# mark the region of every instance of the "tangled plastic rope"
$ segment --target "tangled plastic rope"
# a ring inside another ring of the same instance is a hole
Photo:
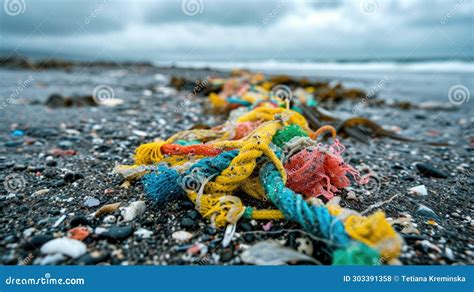
[[[197,210],[216,227],[223,227],[229,224],[235,224],[240,218],[268,220],[282,219],[298,223],[303,229],[326,240],[333,251],[333,264],[381,264],[398,257],[403,242],[380,211],[365,218],[356,212],[332,205],[327,205],[315,198],[326,200],[333,198],[341,189],[350,186],[349,174],[359,184],[367,183],[357,170],[345,163],[342,157],[344,146],[335,138],[335,130],[327,125],[313,131],[306,120],[300,113],[289,108],[289,103],[274,96],[269,90],[272,86],[261,75],[241,77],[215,81],[224,84],[219,94],[213,93],[208,97],[213,107],[222,108],[230,104],[236,111],[230,114],[229,121],[222,125],[208,130],[190,130],[177,133],[165,141],[156,141],[139,146],[135,152],[135,165],[116,167],[119,172],[130,178],[142,177],[145,190],[149,197],[159,203],[187,196],[194,204]],[[246,194],[269,205],[266,210],[243,205],[240,197]],[[324,145],[315,140],[324,132],[331,132],[334,144]]]

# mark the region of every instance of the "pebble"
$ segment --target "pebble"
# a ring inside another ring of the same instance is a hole
[[[4,146],[7,147],[17,147],[23,144],[22,143],[21,141],[8,141],[4,143]]]
[[[172,236],[173,239],[179,242],[185,242],[191,239],[193,235],[193,234],[190,233],[186,231],[177,231],[173,233]]]
[[[97,199],[93,197],[87,196],[84,201],[84,204],[85,206],[91,208],[89,207],[94,207],[99,205],[100,203],[101,202]]]
[[[27,240],[23,245],[23,248],[26,250],[34,250],[41,247],[42,246],[47,242],[53,239],[53,237],[49,235],[46,235],[42,234],[40,235],[36,235]]]
[[[66,237],[54,239],[44,244],[41,248],[41,252],[44,254],[54,254],[59,253],[68,256],[72,258],[77,258],[83,255],[88,250],[85,244],[78,240],[72,239]]]
[[[69,225],[73,228],[82,225],[82,226],[86,226],[90,225],[89,221],[86,217],[82,216],[77,216],[72,218]]]
[[[108,224],[112,224],[116,222],[116,217],[112,215],[107,215],[109,216],[106,216],[103,220],[104,223]]]
[[[22,171],[26,169],[28,167],[24,164],[16,164],[13,166],[13,170],[16,171]]]
[[[150,238],[153,233],[152,231],[142,228],[141,228],[134,232],[134,235],[138,236],[140,238],[145,239]]]
[[[77,180],[83,178],[83,175],[75,173],[69,172],[64,175],[63,180],[66,183],[72,183]]]
[[[353,191],[349,191],[347,194],[347,199],[350,200],[357,200],[357,197],[355,192]]]
[[[210,235],[211,235],[211,236],[216,234],[217,232],[217,231],[214,227],[210,226],[206,226],[208,227],[205,227],[204,232],[205,234]]]
[[[433,244],[427,240],[423,240],[420,242],[419,243],[425,252],[427,253],[431,250],[433,250],[439,253],[441,252],[441,251],[437,245]]]
[[[442,178],[447,178],[448,176],[449,175],[445,172],[436,168],[436,167],[430,164],[426,163],[417,163],[416,166],[421,175],[429,177]]]
[[[179,203],[180,208],[185,209],[191,210],[194,209],[194,205],[191,201],[187,200],[184,200]]]
[[[119,226],[115,226],[110,228],[106,231],[101,233],[100,236],[101,238],[106,239],[111,242],[115,242],[122,241],[128,238],[133,233],[133,229],[132,226],[125,226],[117,227]]]
[[[220,259],[222,262],[226,262],[230,261],[233,257],[233,253],[232,250],[228,249],[225,249],[220,255]]]
[[[30,237],[36,229],[33,227],[29,228],[28,228],[23,231],[23,236],[28,237]]]
[[[420,204],[420,205],[416,211],[415,214],[417,214],[427,218],[438,219],[439,219],[439,217],[433,210],[426,206]]]
[[[63,255],[59,253],[54,253],[56,254],[51,254],[46,256],[43,258],[39,259],[39,260],[34,262],[34,264],[45,265],[56,265],[66,260],[66,257]]]
[[[198,211],[194,210],[190,211],[188,214],[187,212],[187,217],[188,217],[193,220],[197,220],[201,216]]]
[[[428,194],[426,187],[424,185],[421,185],[410,188],[409,191],[410,193],[422,196],[427,196]]]
[[[180,224],[181,228],[188,229],[192,229],[195,225],[195,221],[192,220],[192,219],[185,217],[181,219]]]
[[[99,263],[103,262],[107,260],[109,256],[108,254],[104,252],[95,251],[93,252],[84,254],[84,255],[80,257],[77,261],[79,265],[95,265]]]
[[[58,143],[58,147],[65,150],[68,149],[72,148],[73,144],[71,141],[63,140]]]
[[[451,248],[450,248],[446,246],[444,252],[445,257],[450,260],[453,261],[455,260],[454,254]]]
[[[145,202],[143,201],[137,201],[130,203],[130,205],[122,209],[121,214],[122,218],[124,222],[128,222],[131,221],[140,216],[145,212],[146,208]]]

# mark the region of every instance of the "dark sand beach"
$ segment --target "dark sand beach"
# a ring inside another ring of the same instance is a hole
[[[198,124],[213,126],[223,122],[227,116],[211,114],[206,96],[198,95],[189,100],[193,80],[203,80],[209,76],[228,77],[230,72],[216,69],[157,67],[147,64],[124,64],[109,66],[101,64],[85,66],[77,65],[39,70],[14,66],[0,68],[1,141],[0,154],[0,245],[1,263],[7,265],[75,264],[148,265],[242,265],[241,253],[254,243],[273,238],[286,246],[310,255],[322,264],[330,264],[330,259],[319,240],[303,232],[296,224],[275,220],[269,229],[266,221],[240,220],[232,242],[224,248],[221,243],[224,231],[213,229],[185,199],[158,206],[145,195],[142,184],[138,181],[127,188],[122,185],[124,179],[112,171],[116,164],[131,164],[133,151],[139,145],[157,138],[165,139],[178,131],[189,129]],[[367,100],[344,101],[327,104],[329,110],[340,115],[358,115],[370,118],[386,128],[404,136],[432,142],[448,143],[444,146],[433,146],[425,142],[407,142],[375,137],[364,144],[349,137],[340,137],[347,150],[342,156],[354,166],[368,166],[377,175],[368,186],[353,185],[339,193],[342,205],[360,212],[380,209],[385,212],[405,242],[398,262],[405,265],[462,265],[474,263],[472,177],[474,137],[471,100],[457,104],[449,103],[447,90],[456,83],[441,84],[433,79],[437,87],[444,86],[434,94],[429,84],[423,86],[430,98],[423,98],[423,88],[403,87],[403,82],[390,84],[389,89]],[[66,236],[67,231],[79,225],[88,226],[90,234],[84,241],[87,247],[85,255],[75,259],[62,256],[45,256],[38,247],[51,239]],[[91,215],[103,205],[120,202],[123,207],[140,200],[146,201],[143,214],[128,222],[119,222],[119,210],[98,218]],[[309,78],[334,82],[342,81],[348,87],[363,83],[370,86],[363,88],[367,93],[381,79],[344,81],[328,75],[307,73]],[[89,98],[96,86],[107,85],[114,91],[108,105],[96,105]],[[177,91],[169,82],[174,77],[183,77],[191,81],[191,85]],[[191,233],[192,237],[187,243],[176,242],[172,234],[181,230]],[[411,193],[408,189],[422,185],[426,186],[427,194]],[[411,106],[398,106],[396,101],[408,101]],[[469,80],[469,73],[458,80]],[[194,245],[197,252],[187,252]],[[67,102],[64,97],[77,96]]]

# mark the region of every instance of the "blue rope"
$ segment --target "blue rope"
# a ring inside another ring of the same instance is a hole
[[[232,151],[227,151],[220,154],[214,157],[207,157],[202,159],[197,162],[184,172],[184,176],[189,175],[195,175],[196,177],[207,178],[219,174],[230,165],[231,161],[239,154],[239,150],[230,150]]]
[[[148,174],[145,174],[142,180],[145,191],[150,198],[159,203],[162,203],[182,197],[184,193],[182,185],[182,179],[188,175],[191,175],[197,179],[210,177],[220,173],[229,166],[230,162],[238,155],[239,151],[237,150],[232,150],[220,154],[215,157],[208,157],[202,159],[193,165],[185,172],[183,176],[177,171],[162,164],[158,165],[156,170]]]
[[[159,203],[161,203],[179,198],[184,194],[183,190],[180,184],[181,180],[181,176],[175,169],[169,168],[161,164],[160,163],[155,171],[145,175],[142,180],[144,187],[145,191],[150,198]]]
[[[335,217],[331,215],[326,207],[309,205],[301,196],[285,186],[275,166],[271,163],[267,163],[260,169],[260,177],[261,183],[265,190],[268,197],[278,209],[282,211],[286,219],[297,222],[307,231],[313,234],[320,234],[326,239],[331,241],[337,246],[347,246],[351,241],[345,230],[344,225]]]

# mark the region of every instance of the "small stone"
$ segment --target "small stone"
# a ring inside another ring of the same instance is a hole
[[[121,214],[122,217],[124,222],[127,222],[131,221],[140,216],[145,212],[146,208],[145,202],[143,201],[138,201],[130,203],[130,205],[122,209]]]
[[[244,231],[253,231],[253,227],[248,223],[245,222],[240,224],[240,228]]]
[[[181,228],[188,229],[192,229],[195,225],[195,221],[192,220],[192,219],[185,217],[181,219],[180,224]]]
[[[357,200],[357,197],[354,191],[349,191],[347,194],[347,199],[350,200]]]
[[[210,226],[208,226],[204,229],[204,233],[208,235],[212,235],[211,236],[216,234],[217,232],[217,231],[214,227]]]
[[[8,141],[4,143],[4,146],[7,147],[17,147],[22,145],[22,142],[20,141]]]
[[[28,167],[24,164],[16,164],[13,166],[13,170],[16,171],[22,171],[26,169]]]
[[[420,245],[421,245],[422,249],[427,253],[431,250],[433,250],[439,253],[441,253],[441,251],[437,245],[433,244],[427,240],[423,240],[417,243]]]
[[[71,219],[70,224],[69,224],[71,228],[73,228],[79,226],[88,226],[90,225],[89,221],[86,217],[82,216],[76,216]]]
[[[59,253],[68,256],[72,258],[77,258],[86,253],[87,249],[86,245],[80,241],[72,239],[66,237],[54,239],[44,244],[41,248],[41,252],[44,254],[52,254]]]
[[[427,196],[428,194],[428,192],[425,186],[424,185],[420,185],[410,188],[409,191],[410,193],[422,196]]]
[[[53,237],[49,235],[36,235],[32,237],[23,244],[23,248],[26,250],[36,250],[34,249],[40,248],[47,242],[53,239]]]
[[[58,143],[58,147],[65,150],[72,148],[73,144],[71,141],[63,140],[65,141],[61,141]]]
[[[419,208],[416,210],[415,214],[428,218],[437,219],[439,220],[440,219],[438,215],[431,209],[426,206],[420,204]]]
[[[132,226],[123,226],[121,227],[115,226],[110,228],[106,231],[101,233],[100,236],[101,238],[106,239],[110,242],[115,242],[122,241],[128,238],[133,233],[133,229]]]
[[[41,259],[37,262],[35,260],[35,264],[44,265],[56,265],[66,260],[66,257],[63,255],[59,253],[54,253],[56,254],[50,254]]]
[[[430,164],[426,163],[417,163],[416,166],[421,175],[428,177],[443,178],[447,178],[449,175],[445,172],[436,168],[436,167]]]
[[[450,248],[446,246],[444,252],[444,256],[448,259],[452,261],[456,260],[455,259],[454,254],[451,248]]]
[[[190,210],[194,209],[194,205],[191,201],[185,200],[186,201],[181,201],[179,204],[180,208]]]
[[[186,231],[177,231],[173,233],[172,236],[173,239],[179,242],[185,242],[191,239],[193,235],[190,233]]]
[[[313,253],[313,244],[311,240],[305,237],[300,237],[302,238],[298,238],[295,240],[297,245],[297,251],[301,253],[303,253],[307,255],[312,255]]]
[[[78,264],[81,265],[95,265],[99,263],[104,262],[108,259],[109,255],[106,253],[97,251],[93,251],[95,252],[85,254],[77,260]]]
[[[225,249],[220,255],[220,259],[222,262],[226,262],[230,261],[233,257],[233,254],[231,250],[229,249]]]
[[[150,238],[153,233],[152,231],[142,228],[141,228],[134,232],[134,235],[138,236],[140,238],[145,239]]]
[[[94,207],[99,205],[100,203],[101,202],[97,199],[93,197],[87,196],[84,201],[84,204],[85,206],[91,208],[89,207]]]
[[[57,166],[57,161],[53,160],[47,160],[46,163],[47,166],[52,167],[53,167]],[[51,157],[53,156],[48,156]]]
[[[63,179],[65,183],[72,183],[77,180],[83,178],[83,175],[75,173],[69,172],[64,175]]]
[[[246,242],[253,242],[255,240],[255,236],[252,234],[245,234],[243,237]]]
[[[187,212],[187,217],[188,217],[193,220],[196,220],[201,216],[198,211],[194,210],[190,211],[188,214]]]
[[[114,224],[116,221],[116,217],[112,215],[109,215],[105,217],[103,221],[104,223],[109,224]]]

